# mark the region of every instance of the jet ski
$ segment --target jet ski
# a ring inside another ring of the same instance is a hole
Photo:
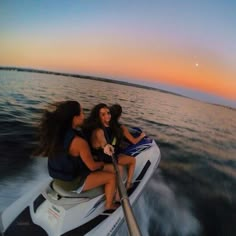
[[[94,235],[115,235],[121,225],[125,220],[123,211],[121,206],[114,210],[105,211],[105,199],[103,187],[99,187],[91,190],[79,193],[63,191],[50,177],[37,186],[31,191],[27,193],[17,200],[0,214],[0,231],[4,236],[25,235],[42,236],[46,235],[51,236]],[[128,190],[127,194],[129,198],[130,205],[133,206],[141,194],[149,180],[159,164],[161,156],[160,150],[154,140],[148,137],[144,137],[140,142],[134,145],[128,143],[124,149],[123,152],[136,158],[136,164],[135,171],[132,182],[132,187]],[[130,129],[134,136],[139,134],[141,130],[135,127]]]

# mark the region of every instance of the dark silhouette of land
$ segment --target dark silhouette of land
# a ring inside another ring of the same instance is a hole
[[[187,97],[185,96],[171,92],[164,90],[147,86],[143,85],[136,84],[128,82],[116,80],[114,80],[102,77],[92,76],[84,75],[80,74],[76,74],[61,72],[50,71],[38,69],[24,68],[14,67],[0,66],[0,70],[16,71],[23,72],[39,73],[46,74],[50,74],[63,76],[67,76],[79,78],[86,79],[101,81],[111,83],[121,84],[123,85],[136,87],[159,91],[165,93],[173,94],[178,96]]]
[[[148,86],[132,83],[124,81],[115,80],[102,77],[93,76],[78,74],[76,74],[61,72],[50,71],[38,69],[26,68],[15,67],[7,66],[0,66],[0,70],[16,71],[23,72],[39,73],[46,74],[50,74],[63,76],[67,76],[85,79],[101,81],[109,83],[113,83],[118,84],[135,87],[148,89],[151,90],[159,91],[163,93],[173,94],[174,95],[178,96],[183,97],[194,100],[197,100],[201,102],[208,103],[214,105],[223,107],[231,109],[236,109],[232,107],[219,104],[211,103],[204,101],[199,100],[197,99],[193,99],[193,98],[169,91],[163,90],[164,89],[155,88]]]

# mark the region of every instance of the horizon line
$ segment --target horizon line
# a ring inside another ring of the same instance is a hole
[[[152,87],[147,85],[140,84],[132,82],[129,81],[129,82],[122,80],[109,78],[97,76],[95,75],[86,75],[78,73],[78,74],[67,72],[62,72],[50,70],[42,69],[29,68],[25,67],[9,66],[1,66],[0,64],[0,70],[13,70],[25,72],[34,73],[33,72],[45,74],[51,74],[65,76],[69,76],[77,78],[81,78],[106,82],[111,83],[116,83],[128,86],[132,86],[146,89],[159,91],[161,92],[183,97],[201,102],[209,104],[223,107],[236,110],[236,107],[233,107],[229,105],[224,105],[222,104],[205,101],[197,98],[192,98],[188,96],[175,92],[170,91],[156,87]],[[204,94],[206,93],[202,92],[200,92]],[[158,87],[158,83],[156,83],[157,85]],[[192,89],[187,89],[190,90]]]

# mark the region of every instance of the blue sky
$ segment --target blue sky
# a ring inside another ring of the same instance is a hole
[[[0,59],[0,65],[26,67],[94,75],[123,80],[125,79],[140,83],[144,81],[155,86],[162,84],[165,88],[183,92],[188,90],[188,96],[191,96],[191,91],[199,91],[199,99],[207,100],[207,96],[201,94],[208,94],[217,103],[223,103],[229,101],[228,105],[236,104],[236,32],[235,28],[236,22],[236,1],[203,0],[195,1],[180,0],[154,1],[61,1],[21,1],[0,1],[0,26],[1,30],[0,47],[1,54]]]

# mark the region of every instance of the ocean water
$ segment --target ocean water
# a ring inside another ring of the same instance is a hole
[[[151,137],[155,139],[161,150],[162,157],[159,167],[154,174],[134,208],[135,213],[143,235],[164,236],[211,236],[236,235],[236,109],[204,103],[184,97],[160,91],[92,80],[56,75],[0,70],[0,211],[2,211],[33,186],[47,176],[46,160],[32,158],[31,153],[37,142],[35,136],[39,118],[44,108],[50,103],[69,99],[78,100],[82,105],[86,113],[97,103],[104,102],[110,105],[114,103],[120,103],[124,111],[122,118],[122,123],[132,126],[139,126]],[[127,230],[124,224],[117,235],[127,235]]]

